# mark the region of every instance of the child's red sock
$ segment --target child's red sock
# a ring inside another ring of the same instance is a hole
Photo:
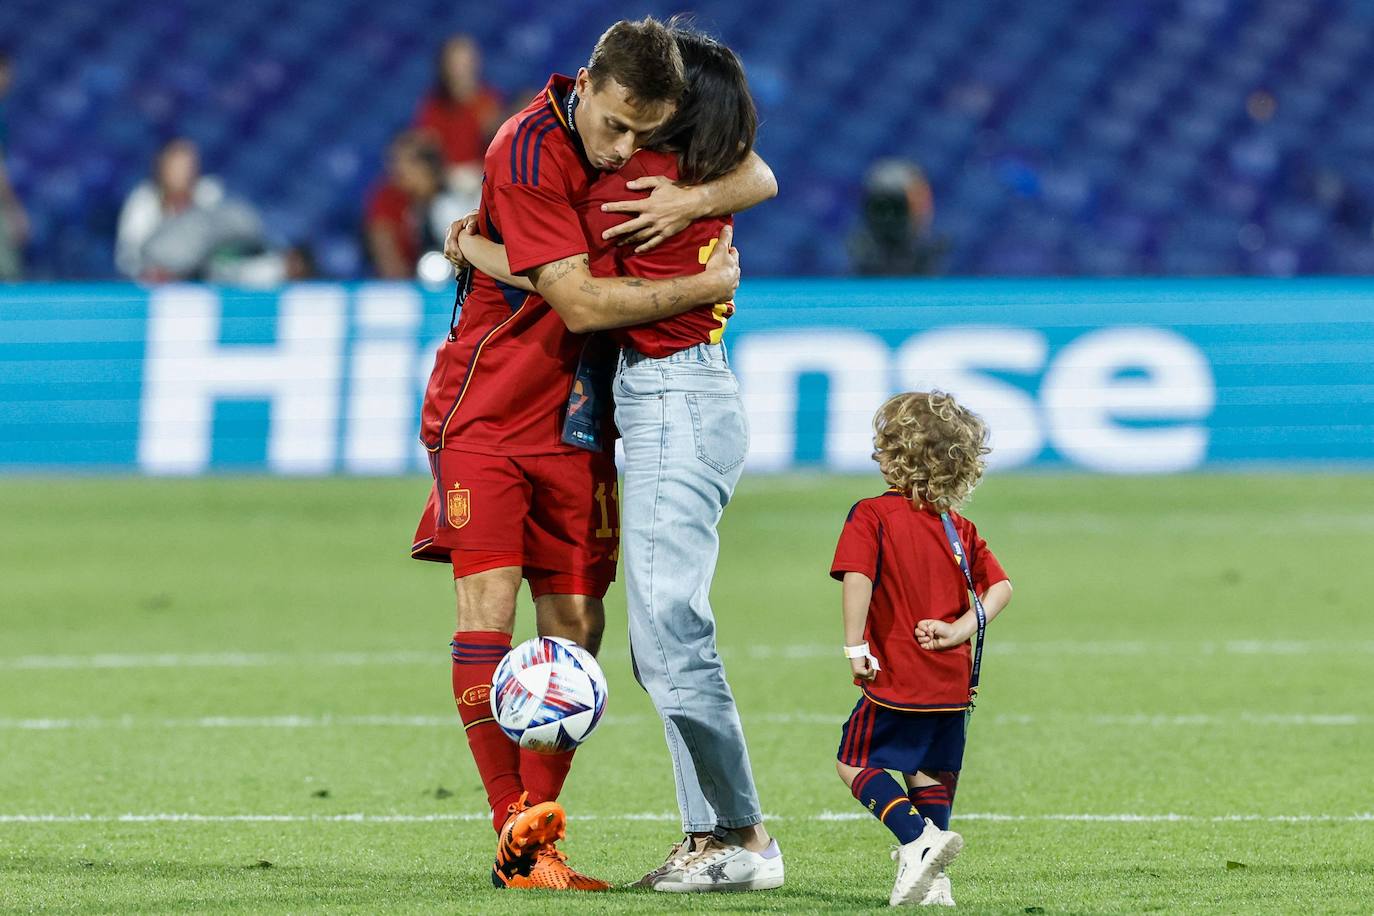
[[[874,768],[865,768],[856,776],[851,786],[851,790],[855,798],[893,833],[902,845],[917,840],[924,828],[924,823],[902,786],[886,771]]]
[[[939,829],[948,830],[950,821],[953,800],[958,780],[959,771],[941,771],[931,774],[941,782],[933,785],[917,787],[910,790],[910,801],[917,809],[921,817],[930,819]]]
[[[494,829],[499,832],[508,815],[507,808],[517,801],[523,791],[520,770],[520,749],[498,726],[492,714],[490,703],[491,682],[495,669],[502,658],[511,648],[510,634],[493,631],[456,631],[452,643],[452,681],[454,696],[472,754],[483,783],[492,812]]]
[[[570,768],[576,750],[553,754],[543,754],[521,748],[519,754],[519,769],[521,781],[528,794],[527,804],[534,805],[542,802],[557,800]]]

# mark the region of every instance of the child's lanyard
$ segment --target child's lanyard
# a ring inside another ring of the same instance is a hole
[[[971,594],[977,622],[977,630],[970,681],[970,708],[974,704],[980,680],[981,659],[987,619],[985,610],[976,590],[971,571],[961,540],[948,513],[943,511],[940,516],[946,535]]]

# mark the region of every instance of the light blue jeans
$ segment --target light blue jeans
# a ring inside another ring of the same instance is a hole
[[[716,827],[737,828],[759,823],[762,818],[740,720],[715,642],[715,622],[708,597],[719,551],[718,523],[738,481],[748,446],[748,429],[738,385],[722,346],[702,344],[657,360],[628,349],[622,353],[615,380],[615,416],[626,454],[621,519],[631,652],[637,679],[650,696],[663,721],[685,832],[706,832]]]

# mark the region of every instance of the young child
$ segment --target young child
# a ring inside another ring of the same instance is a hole
[[[1005,573],[971,522],[953,511],[967,499],[985,471],[987,430],[984,422],[943,392],[902,393],[888,400],[875,415],[875,458],[890,489],[882,495],[859,501],[851,510],[839,540],[830,575],[841,580],[846,655],[863,693],[843,729],[836,770],[856,799],[894,834],[901,845],[892,857],[900,863],[889,902],[955,905],[944,869],[962,849],[962,837],[947,828],[965,744],[966,716],[971,707],[972,639],[978,627],[965,576],[941,516],[948,513],[989,621],[1009,603],[1012,587]],[[888,771],[902,773],[902,785]]]

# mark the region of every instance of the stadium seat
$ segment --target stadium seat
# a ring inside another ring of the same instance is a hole
[[[750,273],[835,273],[843,246],[817,244],[815,229],[845,236],[858,218],[862,175],[876,158],[906,155],[931,179],[939,222],[951,234],[950,270],[1108,274],[1141,270],[1185,273],[1347,271],[1371,263],[1367,239],[1338,227],[1308,181],[1313,135],[1323,137],[1320,160],[1367,200],[1374,196],[1374,105],[1362,90],[1374,76],[1374,10],[1362,1],[1322,4],[1269,0],[1239,6],[1214,0],[1129,4],[1090,0],[1040,5],[853,0],[843,5],[785,3],[781,0],[705,0],[694,7],[696,23],[730,41],[745,61],[761,112],[759,147],[779,177],[782,195],[740,225]],[[119,0],[13,0],[0,4],[0,44],[14,53],[16,81],[6,104],[9,173],[35,224],[27,260],[34,277],[100,278],[113,273],[109,257],[72,257],[77,244],[108,249],[121,197],[147,173],[157,145],[176,133],[193,137],[232,191],[264,209],[273,238],[319,238],[319,263],[330,276],[359,276],[358,228],[366,189],[381,171],[387,143],[410,119],[431,78],[435,51],[448,33],[466,30],[484,47],[487,80],[517,100],[539,86],[549,70],[573,71],[620,5],[602,0],[576,6],[545,0],[497,4],[310,2],[185,0],[175,5]],[[1233,245],[1185,243],[1185,232],[1253,221],[1268,241],[1242,258]],[[1052,241],[1026,237],[1030,225],[1068,227]],[[677,9],[664,0],[641,6],[665,17]],[[1013,202],[1020,230],[998,218]]]

